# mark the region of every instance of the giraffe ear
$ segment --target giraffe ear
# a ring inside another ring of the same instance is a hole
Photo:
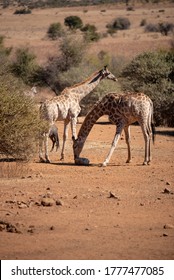
[[[104,67],[105,71],[107,67],[107,66],[106,64]]]

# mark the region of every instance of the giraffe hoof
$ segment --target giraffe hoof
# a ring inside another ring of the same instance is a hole
[[[45,159],[41,158],[40,158],[39,162],[41,163],[45,163],[46,162]]]
[[[45,163],[51,163],[49,159],[47,159],[46,158]]]
[[[107,163],[103,162],[101,166],[104,167],[108,166],[107,165]]]
[[[143,165],[147,165],[147,162],[143,162]]]
[[[127,160],[126,163],[131,163],[131,160]]]

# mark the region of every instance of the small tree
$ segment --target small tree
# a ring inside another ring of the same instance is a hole
[[[117,18],[110,23],[105,26],[108,28],[108,32],[112,34],[113,33],[117,31],[118,30],[124,30],[129,29],[129,28],[131,24],[128,18],[118,17],[120,18]]]
[[[51,57],[49,59],[48,64],[42,72],[42,79],[57,93],[59,93],[68,84],[67,80],[66,85],[60,78],[61,73],[64,72],[68,71],[71,67],[74,67],[80,64],[83,58],[86,51],[86,44],[80,39],[69,36],[65,36],[64,38],[63,36],[60,46],[60,54],[59,56]]]
[[[50,39],[55,40],[60,37],[64,34],[63,27],[62,29],[61,23],[57,22],[59,23],[52,23],[49,27],[47,33],[49,38],[52,38]]]
[[[9,74],[5,74],[6,80],[5,82],[1,77],[0,80],[0,120],[1,118],[0,127],[0,153],[8,157],[11,157],[15,159],[28,160],[36,151],[37,144],[39,137],[39,132],[47,128],[46,123],[41,120],[39,116],[38,110],[32,99],[28,97],[23,94],[23,90],[24,88],[22,84]]]
[[[12,71],[16,76],[21,78],[24,82],[28,84],[32,84],[34,79],[39,67],[35,61],[36,57],[33,53],[30,52],[28,48],[21,48],[16,51],[16,57],[14,62],[12,63],[11,68]]]
[[[166,36],[171,32],[173,32],[174,28],[174,24],[172,23],[164,22],[166,23],[159,23],[159,29],[161,33],[161,34]]]
[[[84,37],[85,41],[89,41],[87,42],[94,41],[98,41],[100,37],[100,36],[97,32],[97,27],[96,29],[95,25],[87,24],[85,26],[81,28],[81,31],[84,32]]]
[[[69,16],[65,18],[64,23],[66,27],[67,25],[70,29],[74,30],[73,29],[75,30],[78,29],[81,29],[83,25],[83,23],[80,17],[76,16]]]
[[[154,103],[155,111],[154,109],[156,124],[159,125],[165,125],[174,126],[174,104],[173,100],[174,96],[174,53],[169,51],[170,52],[149,52],[141,54],[134,58],[125,68],[122,73],[122,77],[124,78],[122,82],[122,86],[124,90],[133,91],[142,91],[151,97]],[[167,114],[168,110],[167,108],[170,108],[170,113]]]
[[[15,16],[17,14],[30,14],[33,12],[28,8],[24,8],[20,9],[18,9],[14,12]]]

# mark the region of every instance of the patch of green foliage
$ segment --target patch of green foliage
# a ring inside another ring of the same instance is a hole
[[[49,27],[47,33],[48,37],[53,40],[57,40],[56,39],[61,37],[65,34],[64,33],[61,23],[57,22],[58,23],[52,23]]]
[[[154,109],[156,125],[163,125],[174,126],[174,51],[159,51],[157,52],[146,52],[135,57],[125,68],[122,73],[123,80],[122,85],[123,89],[129,91],[143,92],[149,96],[153,100],[154,104]]]
[[[73,30],[80,29],[82,28],[83,24],[83,23],[80,17],[76,16],[69,16],[65,18],[64,21],[65,26],[67,26],[71,29]]]
[[[25,90],[25,86],[21,79],[16,78],[11,72],[11,67],[9,58],[8,53],[3,45],[1,41],[0,48],[0,62],[1,60],[0,69],[0,135],[0,154],[1,154],[7,157],[11,157],[15,159],[28,160],[33,154],[36,150],[37,145],[40,134],[40,131],[47,130],[47,123],[46,123],[40,119],[39,113],[35,103],[30,97],[25,96],[24,92]]]

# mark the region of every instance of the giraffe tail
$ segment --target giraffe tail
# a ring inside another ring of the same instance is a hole
[[[152,133],[152,137],[153,145],[155,142],[155,137],[156,133],[154,119],[154,114],[153,103],[151,103],[151,125]]]

